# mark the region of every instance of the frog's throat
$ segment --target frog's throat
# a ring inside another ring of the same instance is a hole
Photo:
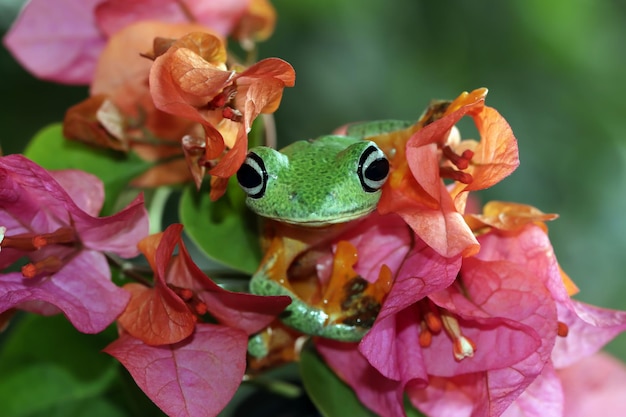
[[[263,216],[274,221],[281,223],[308,228],[321,228],[334,225],[351,222],[363,218],[374,211],[376,207],[369,207],[364,210],[344,213],[340,213],[335,216],[323,218],[307,218],[309,219],[296,218]]]

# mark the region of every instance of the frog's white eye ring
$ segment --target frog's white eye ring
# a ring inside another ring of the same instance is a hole
[[[237,179],[242,189],[250,198],[257,199],[264,196],[267,184],[268,175],[262,158],[254,152],[250,152],[237,172]]]
[[[360,157],[357,172],[359,179],[364,190],[371,193],[378,191],[384,184],[388,176],[390,167],[389,162],[384,153],[375,145],[371,145],[366,148]]]

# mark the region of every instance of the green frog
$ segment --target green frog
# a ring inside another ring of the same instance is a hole
[[[405,128],[412,123],[400,121],[360,123],[347,129],[346,135],[333,135],[292,143],[279,151],[263,146],[251,148],[237,175],[238,182],[247,195],[246,203],[253,212],[267,219],[264,234],[264,256],[257,271],[251,278],[250,292],[259,295],[288,295],[293,300],[281,317],[283,323],[305,334],[343,341],[358,341],[365,335],[374,320],[361,320],[359,315],[371,315],[373,309],[362,303],[358,304],[363,311],[354,311],[335,318],[323,307],[328,300],[321,299],[315,306],[305,300],[289,277],[298,264],[306,264],[306,254],[315,253],[314,248],[324,245],[375,210],[390,169],[389,159],[374,142],[364,138],[371,136]],[[369,283],[356,275],[349,278],[349,300],[354,300]]]

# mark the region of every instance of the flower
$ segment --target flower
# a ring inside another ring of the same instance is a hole
[[[410,387],[409,396],[415,406],[430,415],[454,410],[460,415],[465,415],[459,410],[466,410],[467,415],[498,416],[539,376],[550,359],[558,333],[557,309],[552,296],[546,285],[549,279],[561,279],[559,274],[554,278],[551,268],[528,267],[508,258],[486,259],[485,254],[501,243],[498,236],[487,234],[479,237],[481,251],[474,257],[464,258],[456,285],[428,296],[443,315],[451,314],[459,324],[458,334],[434,334],[430,345],[423,348],[424,360],[429,377],[427,387]],[[519,242],[532,237],[518,236]]]
[[[458,254],[470,255],[477,252],[478,245],[471,231],[463,220],[463,215],[468,192],[490,187],[511,173],[519,164],[516,140],[509,125],[496,110],[484,104],[487,89],[479,89],[469,93],[464,93],[452,102],[436,102],[431,105],[417,123],[407,129],[369,137],[381,147],[390,158],[391,168],[389,179],[384,187],[378,209],[381,214],[392,212],[399,214],[423,241],[443,256],[452,257]],[[468,140],[461,141],[454,126],[465,115],[471,116],[481,137],[479,142]],[[444,180],[453,182],[447,186]]]
[[[577,417],[584,417],[592,415],[600,415],[608,417],[617,417],[622,415],[626,401],[623,394],[626,383],[626,365],[602,351],[583,359],[563,369],[555,370],[553,366],[547,365],[542,374],[533,383],[501,416],[506,417],[522,416],[535,417],[552,416]]]
[[[63,132],[65,137],[95,145],[138,154],[143,159],[151,162],[155,165],[132,182],[136,186],[152,186],[181,183],[192,180],[183,156],[182,139],[185,135],[195,135],[203,131],[197,123],[170,115],[155,108],[148,86],[148,75],[153,61],[139,54],[152,50],[155,38],[178,38],[191,31],[205,29],[198,24],[182,23],[167,23],[152,21],[141,21],[127,26],[112,35],[100,55],[91,86],[91,97],[68,109],[64,121]]]
[[[225,325],[242,330],[248,334],[255,333],[269,324],[290,302],[289,297],[266,297],[226,291],[213,282],[194,264],[182,240],[182,224],[172,224],[163,232],[151,235],[140,242],[138,246],[149,262],[155,274],[154,288],[138,283],[125,284],[124,288],[132,294],[132,298],[123,314],[119,317],[118,322],[126,332],[150,345],[172,344],[182,340],[191,334],[200,317],[208,313]],[[179,256],[172,257],[175,246],[178,246]]]
[[[241,383],[245,370],[247,337],[245,333],[237,329],[225,326],[204,323],[197,325],[193,334],[179,343],[168,345],[152,346],[127,334],[123,334],[115,341],[107,346],[104,351],[119,360],[129,372],[137,384],[151,400],[169,416],[182,417],[215,417],[226,406]]]
[[[65,137],[124,151],[134,150],[144,159],[157,164],[133,181],[136,186],[152,186],[184,182],[193,178],[199,187],[204,175],[206,160],[218,158],[224,148],[223,135],[231,149],[212,171],[212,197],[216,199],[225,192],[226,181],[238,168],[245,156],[248,132],[255,117],[262,112],[273,112],[278,105],[284,84],[293,84],[293,70],[285,62],[282,68],[274,68],[279,74],[255,73],[256,65],[237,77],[239,86],[226,94],[237,103],[224,109],[225,118],[242,121],[242,128],[224,122],[218,130],[209,125],[204,126],[209,143],[199,139],[204,133],[193,116],[186,119],[166,114],[161,108],[156,109],[148,88],[147,74],[151,63],[139,55],[147,52],[153,39],[162,47],[185,33],[207,31],[216,35],[211,40],[221,44],[220,38],[232,33],[245,49],[251,50],[255,41],[267,39],[274,29],[275,11],[267,0],[232,0],[225,2],[193,2],[189,4],[172,0],[129,1],[111,0],[91,0],[87,2],[66,2],[61,5],[34,0],[28,3],[5,38],[7,47],[25,67],[39,77],[59,82],[82,84],[91,82],[91,97],[68,110],[64,124]],[[269,60],[260,66],[261,71],[272,71],[272,64],[281,60]],[[220,60],[227,60],[222,44]],[[265,79],[260,84],[254,80],[257,76]],[[67,25],[61,24],[65,19],[72,22]],[[150,54],[156,57],[165,51]],[[234,97],[236,90],[240,91],[239,97]]]
[[[172,224],[163,232],[149,236],[140,242],[139,246],[155,273],[153,288],[139,283],[126,284],[123,288],[131,293],[131,300],[118,320],[122,335],[104,350],[118,359],[129,371],[137,383],[152,400],[169,415],[186,416],[216,416],[228,402],[241,382],[245,371],[248,336],[267,326],[290,302],[289,297],[266,297],[226,291],[209,279],[193,262],[181,238],[182,225]],[[220,324],[206,323],[207,313]],[[179,250],[177,256],[172,256],[177,245]]]
[[[419,330],[418,314],[412,307],[430,293],[446,288],[454,281],[460,266],[460,255],[453,258],[445,258],[423,243],[400,217],[394,214],[381,215],[374,213],[356,227],[339,236],[334,243],[334,263],[338,262],[336,258],[343,255],[340,250],[342,242],[349,242],[356,250],[358,257],[353,270],[369,283],[376,285],[381,270],[388,269],[393,277],[393,282],[383,302],[373,325],[360,344],[339,342],[320,338],[316,339],[316,347],[330,366],[351,386],[364,404],[380,415],[402,415],[405,386],[414,379],[422,381],[427,378],[419,347],[419,332],[410,328],[412,320]],[[323,271],[327,268],[325,259],[320,259],[317,269]],[[341,283],[330,282],[326,285],[340,287]],[[340,278],[332,274],[331,281]]]
[[[255,42],[268,39],[273,34],[276,18],[276,13],[271,3],[267,0],[250,0],[248,9],[232,32],[232,37],[238,40],[245,50],[249,50],[253,49]]]
[[[572,365],[556,371],[556,375],[561,383],[564,399],[564,417],[584,417],[596,414],[606,417],[617,417],[621,415],[626,406],[626,399],[623,394],[626,386],[626,366],[621,362],[607,354],[601,352],[578,361]]]
[[[479,252],[474,256],[452,259],[443,257],[416,237],[403,262],[389,265],[395,280],[371,329],[359,344],[318,339],[315,346],[327,362],[354,390],[364,404],[382,416],[403,415],[403,400],[405,393],[416,407],[428,415],[499,416],[510,407],[520,407],[529,415],[559,415],[546,412],[563,408],[563,398],[548,393],[561,390],[555,382],[554,370],[570,366],[594,353],[613,337],[626,328],[626,312],[602,309],[571,300],[570,295],[577,290],[558,265],[542,221],[555,217],[526,206],[496,202],[486,207],[486,214],[471,216],[480,219]],[[359,253],[366,253],[372,247],[380,248],[379,238],[372,234],[355,245]],[[493,226],[503,224],[503,231]],[[532,414],[533,409],[543,413]]]
[[[195,22],[224,36],[236,29],[239,39],[265,39],[273,31],[272,6],[260,1],[243,0],[183,2],[172,0],[84,0],[65,1],[31,0],[26,5],[4,38],[5,45],[22,65],[39,78],[70,84],[89,84],[92,79],[98,58],[108,38],[129,24],[141,21],[155,20],[172,23]]]
[[[0,312],[13,308],[20,308],[48,314],[61,310],[78,330],[88,333],[102,332],[124,309],[129,299],[129,294],[112,283],[110,279],[110,270],[103,252],[111,252],[126,258],[137,255],[136,243],[148,233],[148,220],[141,196],[117,214],[102,218],[96,217],[104,201],[103,185],[97,178],[84,172],[73,170],[49,172],[21,155],[11,155],[0,158],[0,222],[2,233],[0,268],[6,268],[25,255],[29,261],[19,272],[6,272],[0,275]]]
[[[275,58],[265,59],[240,72],[226,69],[226,54],[223,44],[213,35],[205,33],[190,33],[173,43],[166,52],[156,58],[150,72],[150,89],[156,108],[183,118],[201,123],[205,131],[205,143],[198,146],[205,146],[204,161],[221,160],[208,171],[214,178],[212,185],[211,196],[214,200],[224,193],[227,179],[235,173],[242,163],[247,152],[247,135],[251,128],[253,120],[261,113],[272,113],[279,107],[284,87],[294,86],[295,74],[292,67],[285,61]],[[194,176],[198,187],[202,176],[202,171]],[[197,172],[199,168],[191,166],[191,170]],[[227,147],[227,153],[221,156]]]

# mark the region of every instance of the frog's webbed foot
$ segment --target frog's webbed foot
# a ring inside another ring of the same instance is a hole
[[[248,344],[248,369],[251,374],[284,364],[296,361],[299,359],[302,348],[309,336],[300,333],[284,325],[280,321],[276,320],[263,330],[250,338]]]

